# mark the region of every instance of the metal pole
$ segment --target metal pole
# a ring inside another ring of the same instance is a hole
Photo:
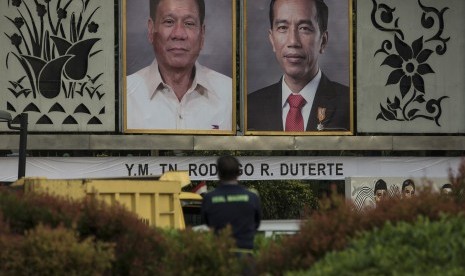
[[[28,114],[26,113],[21,113],[20,116],[20,133],[19,154],[18,175],[18,179],[20,179],[25,176],[26,168],[26,156],[27,142],[28,120]]]

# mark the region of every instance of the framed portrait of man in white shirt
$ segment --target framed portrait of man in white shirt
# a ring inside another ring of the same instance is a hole
[[[236,132],[236,4],[236,0],[145,0],[137,1],[123,0],[123,66],[122,70],[123,80],[123,132],[128,133],[216,134],[231,135]]]

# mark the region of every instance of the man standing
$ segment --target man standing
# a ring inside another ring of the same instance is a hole
[[[205,194],[202,204],[202,218],[206,225],[214,229],[216,232],[224,228],[228,225],[231,225],[236,244],[239,249],[252,250],[254,245],[254,236],[260,224],[261,218],[260,200],[257,194],[248,190],[239,184],[237,179],[240,174],[240,168],[238,160],[234,157],[230,156],[224,156],[217,159],[218,174],[220,181],[219,186],[213,191]]]
[[[155,59],[152,64],[127,77],[126,127],[130,129],[185,130],[232,130],[232,79],[201,65],[196,61],[203,46],[205,35],[205,5],[203,0],[150,0],[150,17],[148,21],[148,40],[152,44],[155,55]]]
[[[269,14],[270,22],[269,39],[278,62],[284,73],[283,77],[276,83],[248,95],[247,110],[247,129],[253,131],[288,131],[293,132],[330,130],[337,131],[350,131],[350,95],[348,87],[330,80],[320,69],[318,63],[319,56],[324,53],[329,37],[327,29],[328,17],[328,8],[323,0],[271,0]]]

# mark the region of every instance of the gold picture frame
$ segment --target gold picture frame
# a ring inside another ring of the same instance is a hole
[[[328,27],[329,37],[329,42],[319,62],[321,71],[332,80],[341,83],[348,88],[349,94],[347,98],[348,105],[346,109],[349,117],[348,123],[339,128],[327,128],[320,122],[324,117],[325,108],[313,107],[310,114],[318,114],[313,119],[309,117],[307,121],[320,119],[319,129],[293,132],[283,131],[281,97],[280,86],[276,96],[278,100],[277,108],[272,108],[277,112],[271,112],[266,103],[270,97],[263,97],[259,100],[255,114],[249,113],[250,94],[265,87],[279,83],[283,73],[276,60],[269,38],[270,23],[269,18],[269,10],[270,0],[244,0],[243,11],[244,25],[243,54],[244,80],[243,95],[245,110],[244,123],[245,135],[354,135],[353,86],[353,66],[352,1],[348,0],[344,2],[339,0],[325,0],[329,11]],[[263,124],[252,122],[254,116],[263,116],[260,120]],[[258,128],[250,127],[255,124]],[[274,124],[280,122],[281,125]]]
[[[133,127],[128,121],[128,106],[132,105],[128,101],[127,76],[148,65],[154,58],[153,49],[147,38],[147,24],[149,16],[149,0],[139,1],[122,0],[122,39],[123,43],[122,54],[122,128],[124,133],[182,134],[234,135],[236,131],[236,46],[236,0],[205,0],[205,40],[197,62],[232,79],[230,110],[231,110],[231,129],[215,129],[216,125],[211,125],[211,129],[204,128],[180,129],[172,128],[142,127]]]

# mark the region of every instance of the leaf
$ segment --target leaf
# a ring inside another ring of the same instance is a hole
[[[103,50],[98,50],[94,52],[92,52],[89,56],[91,57],[101,52],[103,52]]]
[[[93,46],[96,42],[100,40],[99,38],[94,38],[92,39],[88,39],[80,41],[71,46],[67,51],[67,55],[72,55],[72,57],[67,63],[65,67],[65,74],[70,78],[74,80],[81,80],[86,76],[88,68],[89,54]]]
[[[400,101],[398,97],[396,96],[394,100],[394,102],[388,104],[389,109],[393,111],[400,108]]]
[[[434,73],[434,71],[428,64],[424,63],[425,64],[419,64],[417,70],[417,72],[421,75],[427,74],[430,73]]]
[[[82,39],[85,33],[85,31],[90,21],[98,9],[100,9],[100,6],[94,9],[94,10],[89,16],[83,26],[81,30],[81,33],[79,35],[79,39]]]
[[[106,93],[101,93],[98,91],[96,91],[97,95],[100,101],[102,98],[105,94]]]
[[[5,61],[5,66],[7,70],[8,68],[8,62],[10,53],[7,53]]]
[[[28,96],[32,91],[32,90],[28,88],[23,88],[25,89],[20,90],[18,94],[18,96],[22,94],[24,94],[25,98],[29,97]]]
[[[103,71],[102,73],[96,75],[96,76],[92,78],[91,76],[87,75],[87,77],[92,84],[93,84],[103,75]]]
[[[29,57],[30,58],[30,62],[28,62],[25,57],[27,57],[25,56],[19,56],[15,53],[12,53],[17,59],[20,63],[24,70],[29,81],[29,83],[32,89],[33,97],[36,98],[36,85],[35,80],[37,79],[37,75],[33,74],[31,71],[30,67],[32,67],[31,62],[34,63],[36,58],[31,56],[26,56]],[[40,60],[42,59],[37,59]],[[46,61],[41,61],[44,62]]]
[[[377,115],[376,120],[381,119],[385,121],[387,121],[386,117],[385,119],[384,117],[382,113],[383,112],[381,112]]]
[[[394,100],[394,104],[396,105],[396,109],[400,108],[400,99],[396,96]]]
[[[402,69],[398,69],[391,72],[391,73],[388,78],[386,85],[395,84],[397,84],[404,75],[404,73]]]
[[[80,90],[76,90],[75,93],[79,94],[82,98],[85,89],[88,89],[85,87],[87,84],[87,82],[83,82],[82,84],[81,82]]]
[[[393,68],[402,68],[403,61],[401,57],[399,55],[395,55],[393,54],[386,57],[386,58],[381,65],[387,65]]]
[[[43,51],[45,59],[46,60],[48,61],[54,58],[51,57],[51,51],[50,39],[48,29],[45,33],[44,43],[43,47]]]
[[[421,94],[417,96],[414,101],[420,103],[421,103],[425,102],[424,96],[425,95]]]
[[[52,60],[45,65],[39,76],[39,92],[46,98],[55,98],[59,94],[62,81],[62,74],[63,68],[67,61],[72,57],[69,55],[65,55]]]
[[[386,109],[380,104],[380,108],[382,112],[384,118],[386,118],[388,120],[394,120],[396,119],[396,115],[392,112]]]
[[[40,74],[46,63],[46,61],[42,59],[35,57],[36,56],[21,55],[22,58],[24,58],[33,70],[34,74],[34,75],[37,79]]]
[[[12,88],[8,88],[8,89],[11,93],[17,97],[17,92]]]
[[[65,39],[60,37],[54,36],[50,36],[54,43],[57,48],[58,52],[60,56],[65,55],[68,50],[72,45],[72,43]]]
[[[78,34],[76,28],[76,18],[74,13],[72,13],[71,17],[71,21],[70,28],[71,38],[70,38],[72,42],[76,42],[77,40]]]
[[[412,81],[414,85],[415,89],[416,89],[420,92],[425,93],[424,84],[423,78],[419,75],[418,74],[414,74],[412,78]]]
[[[413,55],[412,50],[410,47],[410,46],[405,43],[396,35],[395,38],[395,47],[397,51],[404,61],[407,61],[411,59]]]
[[[424,49],[424,50],[420,52],[416,59],[419,64],[421,64],[425,62],[426,62],[429,57],[433,52],[433,51],[428,49]]]
[[[407,116],[409,117],[407,118],[410,118],[414,116],[419,110],[420,109],[413,109],[409,111]]]
[[[423,36],[422,36],[416,40],[412,43],[413,57],[416,57],[420,52],[423,48]]]
[[[411,82],[411,77],[405,75],[402,79],[400,83],[400,90],[402,97],[403,98],[404,98],[406,94],[407,94],[411,87],[412,81]]]

